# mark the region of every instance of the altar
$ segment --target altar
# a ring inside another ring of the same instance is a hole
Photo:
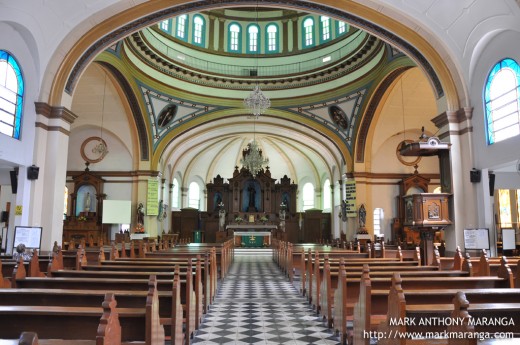
[[[257,224],[255,223],[249,224],[230,224],[226,226],[226,230],[233,230],[233,234],[235,246],[240,247],[259,247],[270,246],[271,244],[272,229],[277,229],[277,226],[272,224]]]

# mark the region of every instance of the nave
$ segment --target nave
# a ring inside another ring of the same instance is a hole
[[[338,340],[315,313],[304,298],[299,294],[297,290],[280,271],[272,259],[271,250],[254,251],[250,250],[235,250],[235,257],[228,274],[219,290],[214,303],[193,340],[192,344],[210,345],[217,344],[251,344],[332,345],[339,344]]]

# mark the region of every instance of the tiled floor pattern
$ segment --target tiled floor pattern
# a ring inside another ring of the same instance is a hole
[[[297,291],[280,272],[273,261],[271,255],[263,255],[256,253],[249,255],[244,252],[234,256],[235,260],[231,267],[228,275],[220,288],[210,312],[206,315],[203,323],[193,339],[191,344],[281,344],[302,345],[306,344],[327,345],[339,344],[338,340],[325,326],[308,305],[305,299],[300,296]]]

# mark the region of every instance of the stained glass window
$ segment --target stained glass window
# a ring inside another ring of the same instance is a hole
[[[331,22],[330,18],[325,16],[321,16],[320,18],[321,26],[320,25],[321,33],[321,41],[323,42],[328,41],[331,37],[330,26],[330,22]]]
[[[200,205],[200,187],[196,182],[192,182],[189,186],[188,197],[189,195],[189,207],[199,209]]]
[[[16,139],[20,138],[21,123],[23,103],[24,87],[24,83],[22,73],[18,63],[12,55],[5,51],[0,50],[0,133],[8,135]]]
[[[488,144],[492,144],[520,134],[520,103],[519,95],[520,79],[520,66],[512,59],[506,58],[495,65],[489,73],[485,88],[484,104],[487,123],[487,134]]]
[[[160,22],[160,27],[163,31],[168,32],[169,32],[170,28],[170,21],[171,20],[167,19]]]
[[[175,177],[173,180],[172,196],[172,200],[171,202],[172,204],[172,208],[179,208],[179,184],[177,179]]]
[[[267,50],[269,53],[273,53],[278,51],[278,37],[277,39],[278,33],[278,29],[276,25],[275,24],[271,24],[267,26]]]
[[[375,208],[373,214],[373,219],[374,223],[373,227],[374,231],[374,235],[380,235],[381,233],[381,224],[384,217],[384,210],[381,208]]]
[[[337,21],[337,34],[338,36],[343,34],[347,32],[347,24],[345,22],[341,21]]]
[[[303,23],[304,31],[304,47],[310,47],[314,45],[314,20],[311,18],[306,18]]]
[[[500,222],[501,228],[512,228],[511,206],[510,191],[506,189],[499,189],[499,212]]]
[[[240,52],[240,36],[241,28],[238,24],[234,23],[229,26],[229,47],[230,51],[236,52]]]
[[[302,210],[304,211],[306,210],[314,207],[314,187],[312,183],[308,182],[303,187],[303,206]]]
[[[187,36],[186,34],[187,28],[187,15],[182,15],[178,17],[177,18],[177,23],[176,32],[176,36],[181,39],[186,40]]]
[[[253,53],[258,53],[259,29],[257,25],[250,25],[248,28],[248,52]]]
[[[329,210],[330,212],[331,206],[331,187],[330,180],[328,179],[324,182],[323,189],[323,193],[322,191],[323,199],[323,210]]]
[[[199,15],[195,15],[193,22],[193,43],[197,45],[204,45],[204,21],[203,17]]]

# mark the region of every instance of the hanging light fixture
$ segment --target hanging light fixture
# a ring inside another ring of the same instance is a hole
[[[103,131],[104,111],[105,107],[106,91],[107,79],[107,75],[105,72],[104,80],[103,99],[102,103],[101,122],[101,127],[100,134],[99,143],[93,147],[92,152],[93,153],[101,157],[104,157],[108,152],[107,144],[106,143],[103,139]]]
[[[243,157],[240,161],[244,168],[248,170],[255,179],[259,172],[263,171],[263,166],[269,164],[269,159],[262,156],[262,151],[254,138],[250,143],[248,143],[247,147],[243,149]]]
[[[254,74],[256,79],[256,84],[252,92],[244,100],[244,106],[248,109],[250,114],[256,119],[262,114],[271,106],[271,102],[268,97],[264,94],[260,88],[258,81],[258,56],[260,48],[258,37],[257,35],[256,40],[256,70]],[[258,0],[255,8],[256,20],[256,24],[258,28]],[[256,33],[259,35],[260,30]]]

